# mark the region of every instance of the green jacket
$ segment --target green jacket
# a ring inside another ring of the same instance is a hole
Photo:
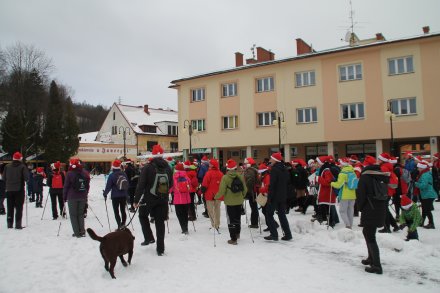
[[[230,170],[223,176],[220,185],[218,193],[215,195],[215,199],[220,199],[224,194],[224,201],[225,205],[230,206],[243,205],[244,198],[247,192],[247,188],[243,177],[240,173],[239,175],[236,170]],[[242,192],[234,193],[231,191],[230,187],[234,178],[238,176],[238,177],[242,182],[244,190]]]
[[[413,203],[410,209],[406,210],[405,209],[401,209],[401,213],[400,218],[399,220],[400,224],[405,224],[406,226],[409,222],[408,230],[409,232],[413,232],[417,230],[417,228],[421,222],[421,215],[416,203]]]
[[[342,195],[340,199],[343,200],[355,200],[356,198],[356,190],[354,189],[350,189],[346,186],[345,182],[346,183],[348,179],[348,175],[346,173],[350,172],[354,172],[354,168],[350,165],[346,166],[344,166],[338,176],[337,181],[333,182],[331,182],[331,186],[334,188],[338,189],[343,188],[342,191]]]

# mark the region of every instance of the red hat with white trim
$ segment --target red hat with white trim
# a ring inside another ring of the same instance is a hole
[[[356,155],[351,155],[349,159],[350,162],[358,162],[359,160],[358,156]]]
[[[81,164],[80,165],[80,160],[77,158],[71,158],[69,162],[70,167],[73,169],[74,169],[80,166]]]
[[[233,170],[237,168],[237,164],[233,159],[229,159],[227,162],[226,167],[229,170]]]
[[[398,161],[398,157],[391,156],[389,162],[389,163],[394,164],[396,164]]]
[[[389,162],[390,159],[390,155],[387,153],[383,153],[379,155],[378,158],[380,160],[384,162]]]
[[[318,164],[322,165],[326,162],[328,162],[328,156],[320,156],[316,158],[316,160],[318,163]]]
[[[277,162],[279,162],[283,160],[282,156],[280,152],[276,152],[278,153],[274,153],[271,155],[271,159]]]
[[[205,155],[204,155],[201,160],[203,162],[209,162],[209,158]]]
[[[188,160],[184,162],[184,167],[185,169],[189,169],[191,165],[191,162]]]
[[[44,171],[43,167],[37,167],[36,170],[37,173],[42,174],[44,173]]]
[[[164,151],[162,147],[158,144],[156,145],[154,145],[152,149],[152,155],[156,156],[157,157],[161,157],[163,155]]]
[[[268,166],[263,163],[261,163],[258,167],[258,172],[261,173],[262,173],[268,170]]]
[[[338,160],[338,161],[341,166],[346,166],[350,165],[350,159],[345,157]]]
[[[173,161],[173,158],[172,157],[168,157],[165,159],[169,162]]]
[[[363,165],[366,166],[368,166],[376,164],[376,160],[373,156],[367,155],[366,155],[364,159]]]
[[[254,159],[250,157],[249,158],[245,158],[244,163],[247,164],[254,165],[255,163]]]
[[[411,206],[412,206],[413,202],[409,197],[404,194],[401,197],[401,205],[402,209],[408,210]]]
[[[411,151],[407,151],[403,154],[407,157],[413,157],[413,155]]]
[[[60,161],[56,161],[58,162],[53,163],[55,169],[60,169],[61,165]]]
[[[429,168],[429,163],[428,163],[424,161],[420,161],[417,165],[417,168],[424,169]]]
[[[120,169],[121,165],[121,161],[119,160],[114,160],[112,164],[112,169]]]
[[[440,153],[436,153],[433,155],[433,159],[435,160],[440,159]]]
[[[175,165],[175,170],[182,171],[184,171],[184,164],[180,162]]]
[[[209,160],[209,164],[216,168],[217,170],[219,167],[219,162],[215,159],[214,158]]]
[[[21,161],[23,159],[23,155],[19,152],[15,152],[13,155],[13,160]]]

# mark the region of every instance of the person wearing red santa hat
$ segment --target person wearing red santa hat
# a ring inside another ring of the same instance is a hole
[[[211,227],[219,231],[220,221],[220,209],[221,201],[223,201],[223,198],[217,199],[213,199],[218,192],[223,175],[219,168],[219,162],[215,159],[211,159],[209,162],[209,170],[205,175],[201,186],[201,190],[204,195],[204,200],[205,198],[209,217],[211,221]]]
[[[432,213],[433,207],[433,203],[437,195],[433,187],[433,182],[432,173],[430,172],[429,163],[422,161],[417,164],[417,166],[419,173],[416,179],[415,186],[419,189],[420,193],[422,208],[422,221],[421,225],[427,229],[435,229],[434,220]],[[429,221],[427,225],[423,226],[425,220],[427,216]]]
[[[184,168],[190,180],[190,194],[191,202],[189,208],[189,221],[196,221],[197,219],[196,211],[195,206],[195,199],[199,184],[197,177],[196,168],[196,166],[190,161],[188,160],[184,162]]]
[[[209,158],[205,155],[204,155],[201,160],[201,164],[197,170],[197,177],[199,185],[202,184],[204,178],[209,169]],[[199,189],[197,192],[198,201],[197,203],[199,206],[203,202],[205,210],[205,211],[201,214],[207,218],[209,218],[205,200],[204,197],[202,202],[202,193]]]
[[[421,216],[418,208],[416,203],[415,203],[409,198],[404,194],[401,197],[401,202],[402,212],[400,216],[400,229],[403,229],[404,227],[408,227],[406,241],[413,240],[411,239],[419,240],[418,235],[417,228],[421,222]]]
[[[404,168],[406,169],[412,174],[417,171],[417,162],[416,162],[412,153],[413,152],[407,151],[404,155],[405,161]]]
[[[258,221],[259,223],[259,217],[258,206],[256,201],[257,191],[260,184],[259,180],[258,171],[256,168],[256,163],[253,158],[249,157],[250,158],[245,158],[244,163],[244,177],[247,187],[247,191],[246,198],[249,202],[249,206],[251,207],[251,222],[249,226],[251,228],[259,228]]]
[[[173,177],[174,183],[170,191],[173,196],[173,203],[175,207],[177,217],[183,234],[187,235],[189,234],[188,227],[188,215],[189,203],[191,202],[190,195],[190,180],[187,175],[184,169],[183,163],[178,162],[175,166],[175,171]]]
[[[159,145],[155,145],[152,152],[154,156],[150,163],[144,166],[141,172],[135,193],[134,207],[139,209],[139,219],[142,229],[144,240],[141,245],[145,246],[155,242],[148,217],[150,215],[155,219],[156,237],[156,251],[158,256],[163,256],[165,251],[165,245],[164,241],[165,233],[165,222],[168,218],[169,189],[173,187],[173,175],[170,167],[166,160],[162,159],[163,153],[163,148]]]
[[[4,168],[2,177],[5,182],[5,192],[7,200],[7,226],[9,229],[13,228],[14,218],[15,220],[15,229],[22,229],[22,217],[23,207],[25,196],[25,190],[24,185],[29,179],[29,173],[26,167],[22,162],[23,158],[22,154],[19,152],[15,152],[13,155],[13,159],[12,163],[6,165]]]
[[[228,217],[228,227],[231,239],[227,241],[228,244],[237,245],[237,241],[240,237],[241,227],[241,207],[244,201],[244,198],[247,192],[247,188],[243,176],[237,172],[237,164],[234,160],[230,159],[226,163],[227,173],[222,178],[219,189],[214,199],[218,200],[224,196],[224,202],[226,206],[226,210]]]
[[[41,167],[37,167],[36,169],[36,173],[33,177],[33,188],[36,198],[36,203],[35,207],[43,208],[42,202],[43,200],[43,187],[44,185],[43,181],[45,177],[44,169]]]
[[[51,198],[52,212],[53,220],[56,220],[58,217],[57,203],[58,203],[61,216],[65,217],[64,205],[63,196],[63,188],[65,180],[65,173],[61,171],[61,163],[58,161],[52,164],[51,163],[52,170],[49,174],[47,180],[47,186],[49,186],[49,193]]]
[[[127,176],[124,171],[121,170],[121,160],[114,160],[112,164],[112,171],[108,177],[105,189],[103,192],[104,199],[107,200],[107,196],[111,191],[111,197],[112,205],[116,222],[119,229],[125,227],[127,217],[126,212],[126,207],[129,185],[129,181]]]

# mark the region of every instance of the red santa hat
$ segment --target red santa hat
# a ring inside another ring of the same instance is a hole
[[[15,152],[13,155],[13,160],[21,161],[23,159],[23,155],[19,152]]]
[[[74,169],[80,166],[81,164],[80,165],[80,160],[77,158],[71,158],[69,162],[70,167],[73,169]]]
[[[261,163],[258,168],[258,172],[261,173],[262,173],[268,170],[267,164],[266,166],[264,163]]]
[[[60,161],[58,161],[54,163],[53,164],[54,169],[60,169],[61,168],[61,164]]]
[[[425,169],[429,168],[429,164],[428,163],[424,161],[420,161],[417,165],[417,168],[424,169]]]
[[[416,156],[415,159],[414,157],[415,161],[419,162],[423,160],[421,155]]]
[[[341,166],[346,166],[350,165],[350,159],[345,157],[338,160],[338,161]]]
[[[245,158],[244,162],[245,164],[254,165],[255,163],[254,159],[250,157],[249,158]]]
[[[112,165],[112,169],[120,169],[121,165],[121,161],[117,159],[113,161]]]
[[[355,163],[359,161],[358,157],[356,156],[358,155],[351,155],[349,159],[349,161]]]
[[[405,156],[409,158],[412,157],[413,157],[413,155],[411,151],[406,151],[404,154]]]
[[[203,162],[209,162],[209,158],[205,155],[204,155],[201,160]]]
[[[277,162],[279,162],[283,160],[282,156],[280,152],[276,152],[278,153],[274,153],[271,155],[271,159]]]
[[[44,173],[44,171],[43,167],[37,167],[36,170],[37,173],[42,174]]]
[[[184,164],[180,162],[175,165],[175,170],[182,171],[184,171]]]
[[[226,166],[227,170],[233,170],[237,168],[237,164],[234,160],[230,159],[227,162]]]
[[[413,202],[412,201],[409,197],[404,194],[401,197],[401,205],[402,209],[408,210],[412,206]]]
[[[433,155],[433,159],[435,160],[440,159],[440,153],[436,153]]]
[[[363,167],[362,163],[358,162],[359,163],[356,163],[354,167],[354,171],[358,171],[360,174],[362,171]]]
[[[152,149],[152,155],[156,157],[162,157],[162,156],[164,152],[163,148],[158,144],[156,145],[154,145]]]
[[[378,158],[380,160],[384,162],[389,162],[391,156],[387,153],[383,153],[379,155]]]
[[[391,156],[389,162],[389,163],[394,164],[396,164],[398,161],[398,157]]]
[[[219,168],[219,164],[217,160],[215,159],[210,159],[209,162],[210,165],[217,169]]]
[[[165,159],[169,162],[173,161],[173,158],[172,157],[168,157]]]
[[[367,155],[366,155],[364,159],[363,165],[366,166],[368,166],[376,164],[376,160],[373,156]]]
[[[184,169],[189,169],[191,165],[191,162],[188,160],[184,162]]]
[[[316,158],[316,162],[317,161],[319,165],[322,165],[326,162],[328,162],[328,156],[320,156]]]

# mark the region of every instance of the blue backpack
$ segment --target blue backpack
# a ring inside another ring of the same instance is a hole
[[[356,175],[355,172],[343,172],[341,173],[347,174],[347,180],[346,184],[347,188],[353,190],[357,189],[358,184],[359,180]]]

